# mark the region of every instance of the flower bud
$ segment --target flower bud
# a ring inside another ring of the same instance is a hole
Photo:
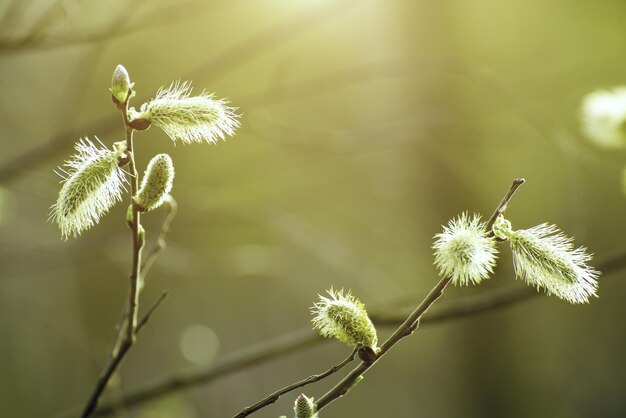
[[[129,98],[130,91],[132,87],[130,80],[129,75],[125,67],[119,64],[115,69],[112,76],[111,86],[110,90],[114,99],[118,103],[125,103]]]
[[[172,161],[169,155],[165,154],[157,154],[149,163],[144,174],[140,188],[137,194],[134,198],[134,202],[139,211],[146,212],[158,208],[163,202],[172,189],[174,174],[174,169]]]
[[[505,240],[509,238],[512,233],[512,227],[510,221],[506,220],[503,215],[499,215],[493,225],[492,230],[495,236],[501,240]]]
[[[358,299],[348,292],[344,295],[343,290],[335,291],[331,288],[328,292],[329,298],[319,295],[320,301],[311,308],[311,311],[314,316],[312,323],[322,336],[336,339],[352,347],[369,347],[373,352],[377,352],[377,335],[376,330],[367,313],[364,306]]]
[[[304,394],[300,394],[298,398],[296,399],[294,407],[295,418],[317,418],[318,416],[316,412],[317,407],[312,398],[307,398]]]

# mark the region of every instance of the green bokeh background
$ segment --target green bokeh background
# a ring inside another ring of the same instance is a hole
[[[80,136],[96,136],[109,145],[124,135],[108,90],[111,72],[119,62],[127,66],[139,94],[135,106],[175,79],[192,79],[195,87],[229,98],[243,116],[237,136],[216,145],[175,145],[156,127],[137,135],[136,155],[141,172],[154,153],[170,153],[177,171],[173,192],[180,206],[165,250],[150,273],[141,303],[144,309],[166,288],[171,295],[141,335],[107,393],[110,398],[174,374],[197,369],[251,344],[307,326],[315,296],[332,286],[352,289],[368,307],[391,306],[398,310],[417,303],[437,281],[430,248],[433,237],[450,218],[465,210],[489,215],[515,176],[528,180],[510,207],[509,218],[518,229],[553,221],[601,258],[624,250],[626,200],[619,185],[625,153],[597,149],[581,138],[578,117],[581,98],[591,90],[626,83],[626,59],[624,51],[626,3],[615,1],[409,0],[35,1],[0,1],[0,135],[0,415],[15,418],[60,417],[85,402],[107,357],[117,319],[126,300],[130,255],[129,232],[124,224],[125,204],[118,204],[100,224],[77,239],[62,242],[57,226],[45,221],[60,186],[53,169],[72,153],[73,144]],[[423,329],[396,347],[353,392],[323,411],[321,417],[607,418],[625,416],[626,337],[623,272],[616,271],[602,278],[598,299],[585,306],[572,306],[553,297],[540,296],[512,307]],[[349,354],[346,346],[330,341],[119,413],[119,417],[156,418],[228,417],[280,387],[327,368]],[[476,289],[449,288],[440,304],[523,283],[514,281],[509,252],[504,246],[495,277]],[[289,416],[295,393],[256,415],[262,417]],[[336,375],[303,391],[317,398],[339,379]],[[163,213],[145,215],[148,241],[153,238]]]

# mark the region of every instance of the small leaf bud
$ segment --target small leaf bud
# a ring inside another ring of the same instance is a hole
[[[125,67],[119,64],[115,69],[112,76],[111,85],[111,91],[113,98],[114,102],[119,103],[126,103],[130,97],[130,93],[132,86],[130,80],[129,75]]]

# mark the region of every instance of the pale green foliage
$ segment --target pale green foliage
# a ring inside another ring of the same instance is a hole
[[[232,136],[239,123],[234,108],[227,106],[227,101],[214,98],[212,94],[208,94],[204,92],[197,96],[191,96],[192,90],[190,82],[172,83],[168,89],[161,88],[154,99],[142,105],[139,112],[130,112],[133,120],[145,119],[162,129],[172,140],[187,143],[207,141],[205,142],[214,143],[227,136]]]
[[[125,103],[128,98],[130,89],[132,88],[129,75],[125,67],[119,64],[115,69],[112,76],[111,85],[111,92],[115,99],[121,103]]]
[[[433,246],[435,258],[435,264],[441,277],[451,277],[453,283],[459,285],[477,284],[488,277],[496,263],[497,251],[495,239],[487,236],[486,227],[478,215],[474,215],[470,218],[466,212],[457,218],[451,220],[442,233],[437,234]]]
[[[626,144],[626,87],[618,87],[611,90],[600,90],[590,93],[583,99],[582,110],[582,130],[586,137],[595,144],[605,148],[623,148]]]
[[[118,160],[125,150],[120,144],[113,150],[106,148],[103,144],[99,147],[86,138],[76,143],[75,148],[78,153],[65,163],[66,170],[62,169],[63,184],[56,203],[52,206],[51,217],[60,227],[62,236],[66,239],[71,235],[76,237],[83,231],[98,223],[102,215],[108,212],[111,206],[120,200],[124,185],[125,178],[123,170],[118,166]]]
[[[295,402],[294,407],[295,418],[316,418],[319,416],[316,412],[317,407],[314,402],[313,398],[309,398],[303,394],[300,394]]]
[[[331,288],[328,292],[329,298],[319,295],[320,301],[314,304],[311,311],[314,316],[312,320],[314,326],[323,337],[334,338],[352,347],[368,347],[375,351],[378,340],[375,328],[367,313],[363,304],[349,292],[344,295],[343,290],[335,291]]]
[[[155,209],[162,205],[166,197],[170,192],[172,188],[174,175],[174,169],[172,161],[169,155],[165,154],[157,154],[149,163],[143,177],[141,185],[137,194],[134,198],[135,204],[144,212]]]
[[[553,294],[572,303],[580,303],[587,302],[591,296],[596,296],[597,282],[600,273],[586,264],[592,257],[584,247],[574,248],[573,239],[564,235],[556,226],[545,223],[526,230],[513,231],[507,221],[500,217],[494,225],[494,230],[501,238],[508,238],[513,254],[514,266],[517,276],[532,285],[544,289],[549,294]]]

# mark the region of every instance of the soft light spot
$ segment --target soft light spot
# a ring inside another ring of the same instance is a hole
[[[212,362],[217,356],[219,349],[219,340],[217,335],[212,329],[205,325],[199,324],[189,326],[185,329],[180,339],[180,349],[183,355],[188,361],[197,365],[206,365]]]

